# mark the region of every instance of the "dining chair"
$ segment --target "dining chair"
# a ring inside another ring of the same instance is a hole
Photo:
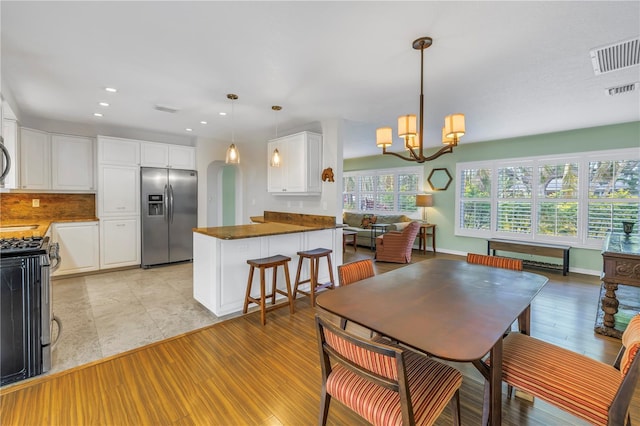
[[[343,264],[338,266],[338,270],[339,286],[345,286],[358,281],[374,276],[375,274],[373,263],[372,259],[365,259]],[[341,318],[340,322],[340,326],[343,330],[346,329],[347,320],[345,318]]]
[[[376,247],[375,260],[380,261],[402,263],[410,263],[412,254],[413,245],[420,228],[420,222],[413,221],[402,231],[390,231],[376,238]]]
[[[459,389],[462,382],[462,374],[454,368],[415,352],[398,347],[360,338],[331,324],[316,315],[316,324],[322,372],[322,390],[318,425],[326,425],[331,399],[335,398],[372,424],[379,425],[432,425],[448,404],[451,408],[454,425],[460,425]]]
[[[632,318],[622,336],[622,345],[614,364],[610,365],[526,335],[516,332],[510,333],[503,341],[502,380],[508,384],[508,397],[510,398],[514,387],[541,399],[594,425],[630,425],[629,406],[640,376],[640,356],[636,356],[640,349],[640,313]],[[488,382],[485,381],[485,398],[488,398]]]
[[[495,267],[500,268],[521,271],[523,270],[523,261],[520,259],[516,259],[496,256],[492,256],[472,253],[467,253],[467,262],[469,263]]]

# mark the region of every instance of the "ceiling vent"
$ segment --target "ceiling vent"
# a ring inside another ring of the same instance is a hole
[[[640,64],[640,38],[635,38],[629,40],[620,42],[599,48],[595,48],[590,51],[590,54],[595,74],[598,75],[619,70]]]
[[[634,92],[640,88],[640,82],[635,82],[605,89],[605,93],[610,96],[620,95],[621,94]]]
[[[155,104],[154,109],[163,112],[172,113],[176,113],[178,110],[179,109],[163,105],[156,105]]]

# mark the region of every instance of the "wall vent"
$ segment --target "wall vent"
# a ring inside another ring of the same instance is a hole
[[[156,105],[155,104],[154,109],[163,112],[172,113],[176,113],[178,110],[179,109],[163,105]]]
[[[635,82],[605,89],[605,93],[610,96],[620,95],[621,94],[633,92],[640,88],[640,82]]]
[[[592,49],[590,54],[595,75],[598,75],[619,70],[640,64],[640,38],[635,38],[606,46]]]

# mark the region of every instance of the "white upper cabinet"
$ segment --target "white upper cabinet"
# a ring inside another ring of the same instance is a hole
[[[186,169],[191,170],[195,169],[195,148],[186,146],[149,142],[141,142],[141,165],[144,167],[154,167],[167,168]]]
[[[51,138],[52,172],[52,177],[51,188],[57,190],[66,190],[91,191],[95,189],[94,182],[94,140],[90,138],[74,136],[60,135],[53,134]]]
[[[94,181],[94,140],[90,138],[55,134],[24,128],[20,128],[20,189],[90,191],[95,190]]]
[[[140,142],[136,140],[132,140],[102,136],[98,136],[98,162],[102,164],[109,164],[131,166],[140,166]]]
[[[20,188],[25,189],[31,189],[46,190],[51,188],[51,151],[50,136],[48,133],[21,127],[20,134]]]
[[[169,166],[172,168],[190,170],[195,170],[196,166],[195,161],[195,148],[193,147],[176,145],[169,145]]]
[[[296,134],[272,140],[268,143],[268,192],[275,194],[285,195],[289,194],[296,195],[312,195],[321,193],[322,136],[318,134],[309,132],[302,132]],[[270,163],[275,148],[279,150],[281,167],[272,167]]]
[[[165,168],[169,166],[169,150],[167,145],[165,144],[149,142],[141,142],[141,166],[148,167],[154,167]]]

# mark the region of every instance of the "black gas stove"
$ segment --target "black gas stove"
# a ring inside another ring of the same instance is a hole
[[[39,237],[35,237],[12,238],[0,238],[0,257],[11,257],[28,255],[45,254],[47,253],[48,238]]]

